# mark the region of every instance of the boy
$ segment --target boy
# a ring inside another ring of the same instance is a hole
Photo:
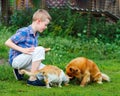
[[[17,80],[21,80],[23,79],[23,75],[19,73],[18,69],[25,69],[29,70],[33,73],[37,71],[40,68],[44,67],[45,65],[40,62],[45,59],[45,52],[50,50],[50,48],[43,48],[42,46],[38,46],[38,40],[37,40],[39,35],[38,32],[42,33],[47,27],[51,19],[51,17],[47,11],[43,9],[39,9],[33,14],[32,23],[32,24],[27,27],[21,28],[18,30],[17,30],[16,34],[15,34],[8,39],[5,43],[5,45],[11,48],[10,50],[9,57],[9,61],[10,65],[15,69],[13,71],[15,76]],[[27,79],[27,84],[37,86],[44,86],[44,84],[35,76],[30,76],[28,80]]]

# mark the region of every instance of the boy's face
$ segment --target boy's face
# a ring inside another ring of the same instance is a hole
[[[41,33],[46,29],[48,24],[49,24],[50,20],[48,19],[44,20],[46,21],[37,20],[37,31],[39,31]]]

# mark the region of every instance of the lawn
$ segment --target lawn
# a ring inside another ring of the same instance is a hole
[[[49,36],[42,36],[39,40],[39,45],[41,45],[45,47],[51,47],[52,50],[47,53],[46,54],[46,58],[43,62],[43,63],[48,64],[55,65],[59,67],[64,70],[67,63],[71,60],[76,57],[83,56],[93,60],[98,66],[102,72],[107,74],[110,78],[112,82],[105,82],[101,85],[94,83],[89,84],[83,88],[76,84],[76,81],[70,81],[70,85],[66,86],[62,85],[63,87],[61,88],[57,87],[53,87],[50,89],[43,87],[28,86],[26,83],[28,76],[25,76],[25,79],[22,81],[16,81],[16,80],[13,75],[12,68],[7,62],[8,58],[8,52],[9,48],[7,48],[4,44],[4,43],[13,33],[8,30],[7,28],[3,28],[0,32],[0,39],[1,37],[0,44],[0,60],[3,62],[0,62],[0,96],[120,96],[120,90],[119,92],[120,86],[120,46],[115,43],[109,44],[111,43],[104,43],[98,40],[99,41],[93,40],[95,39],[88,41],[86,40],[84,41],[78,38],[69,37],[65,37],[65,38],[59,36],[55,37]]]
[[[9,65],[5,64],[1,65],[0,68],[1,73],[0,76],[0,96],[119,96],[120,92],[119,90],[120,86],[120,63],[119,65],[120,60],[113,59],[115,60],[96,60],[97,63],[101,63],[102,64],[98,67],[102,70],[101,71],[109,75],[111,79],[111,82],[105,82],[101,85],[94,83],[89,84],[83,88],[76,84],[75,81],[71,81],[69,86],[64,86],[63,84],[62,88],[57,87],[53,87],[50,89],[48,89],[44,87],[39,87],[29,86],[26,84],[27,76],[24,77],[26,78],[22,81],[16,81],[16,80],[13,75],[12,70],[12,69]]]

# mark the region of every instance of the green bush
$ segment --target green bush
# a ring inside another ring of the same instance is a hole
[[[31,24],[32,18],[32,16],[36,9],[27,8],[29,9],[25,10],[15,10],[13,13],[15,14],[11,15],[10,20],[9,24],[10,22],[10,25],[21,27],[26,26],[30,24]]]
[[[8,50],[9,48],[4,45],[6,44],[4,44],[7,39],[11,36],[12,36],[13,32],[14,34],[15,32],[17,28],[18,27],[12,26],[8,26],[10,27],[5,26],[1,26],[0,24],[0,30],[1,28],[0,33],[0,39],[1,37],[0,44],[0,60],[2,58],[6,58],[7,60],[8,56]]]
[[[106,18],[104,17],[99,17],[99,19],[97,19],[93,16],[91,16],[91,18],[89,34],[88,33],[88,22],[89,16],[88,14],[84,15],[81,15],[81,13],[77,11],[75,11],[68,9],[64,9],[64,10],[53,8],[48,10],[52,18],[53,18],[50,24],[49,25],[48,29],[42,34],[44,35],[48,34],[54,36],[60,36],[64,37],[71,36],[85,40],[87,40],[97,38],[97,39],[106,43],[115,42],[119,44],[120,44],[120,39],[119,41],[120,35],[120,21],[119,21],[116,23],[110,23],[106,22]],[[10,24],[16,26],[21,27],[26,26],[30,24],[31,24],[32,18],[32,16],[36,9],[29,9],[27,10],[16,10],[12,16],[11,17]]]
[[[113,23],[113,24],[105,22],[105,18],[101,18],[98,20],[97,20],[93,18],[93,22],[91,24],[91,36],[94,37],[98,38],[98,39],[103,41],[104,42],[110,42],[108,43],[113,42],[117,41],[115,40],[119,41],[120,39],[119,40],[120,36],[120,21],[116,22],[118,23]]]

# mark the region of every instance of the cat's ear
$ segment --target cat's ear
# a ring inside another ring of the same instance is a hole
[[[69,79],[73,79],[73,77],[68,76]]]
[[[66,74],[66,75],[69,79],[73,79],[74,78],[70,76]]]

